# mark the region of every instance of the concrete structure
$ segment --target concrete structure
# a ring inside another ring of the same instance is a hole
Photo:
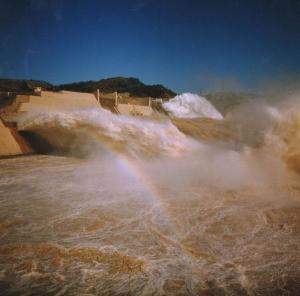
[[[2,120],[1,118],[0,120],[0,157],[5,157],[9,156],[27,154],[32,152],[31,148],[28,144],[18,133],[16,128],[12,127],[6,126]]]
[[[154,99],[150,97],[131,97],[129,93],[119,93],[117,92],[102,94],[98,88],[95,93],[84,93],[65,91],[56,92],[44,91],[39,92],[40,88],[36,88],[37,93],[29,94],[17,95],[10,105],[8,105],[0,109],[0,115],[5,121],[12,122],[16,120],[16,117],[23,113],[30,111],[53,111],[57,110],[64,111],[78,109],[97,108],[102,107],[109,110],[114,113],[135,116],[151,116],[156,112],[164,113],[162,106],[163,99]]]
[[[66,91],[58,92],[42,91],[40,96],[34,95],[17,95],[15,99],[11,105],[5,107],[0,110],[0,114],[3,119],[8,122],[14,122],[18,116],[25,113],[29,111],[56,111],[54,110],[64,111],[77,109],[98,108],[100,107],[99,102],[96,100],[94,95],[90,93],[86,93],[70,92]]]
[[[40,87],[36,87],[35,86],[34,91],[35,94],[40,96],[42,92],[42,88]]]
[[[130,97],[130,93],[121,93],[113,92],[115,93],[100,94],[100,99],[99,101],[102,107],[111,111],[112,112],[119,114],[131,116],[144,116],[149,117],[153,116],[154,113],[157,108],[153,108],[152,104],[153,98],[149,97],[139,97],[141,98],[134,97]]]
[[[0,109],[1,120],[0,121],[0,157],[4,157],[25,154],[33,152],[27,142],[18,132],[15,122],[17,122],[17,117],[29,111],[64,111],[77,109],[100,108],[100,105],[93,94],[87,93],[65,92],[52,92],[44,91],[37,95],[17,95],[11,104]]]
[[[94,94],[65,91],[57,92],[43,91],[38,95],[17,95],[12,104],[0,109],[0,116],[7,122],[15,122],[17,117],[20,115],[30,111],[56,111],[54,110],[65,111],[78,109],[97,108],[102,107],[114,113],[132,116],[145,116],[150,117],[155,113],[165,113],[161,105],[162,100],[154,99],[150,97],[145,97],[141,98],[131,97],[129,93],[121,93],[113,92],[115,93],[102,94],[98,89]]]
[[[100,105],[100,91],[101,90],[97,89],[96,94],[96,98]]]
[[[52,110],[60,110],[62,111],[67,110],[78,109],[95,108],[99,108],[99,104],[95,98],[94,94],[86,93],[70,92],[66,91],[58,92],[53,92],[43,91],[41,96],[29,96],[28,101],[21,104],[19,108],[18,112],[22,112],[31,111],[36,109],[39,110],[46,109],[47,111]]]
[[[40,93],[38,88],[35,94],[18,95],[14,94],[12,98],[11,104],[5,106],[0,109],[0,114],[1,118],[0,125],[0,157],[25,154],[33,151],[28,144],[18,132],[16,125],[17,120],[19,116],[28,112],[36,112],[63,111],[103,107],[114,113],[130,116],[141,116],[152,117],[155,113],[162,112],[156,107],[157,103],[152,101],[153,99],[148,97],[142,98],[138,98],[130,97],[129,93],[118,94],[117,92],[103,95],[98,89],[95,94],[64,91],[59,92],[41,91]]]
[[[118,112],[119,113],[123,115],[134,116],[144,116],[148,117],[152,116],[154,111],[153,110],[152,108],[148,106],[144,106],[127,104],[118,104],[117,108]]]

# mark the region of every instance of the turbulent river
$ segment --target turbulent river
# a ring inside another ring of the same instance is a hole
[[[278,113],[267,107],[251,106],[246,111],[257,109],[255,121],[252,116],[242,116],[243,110],[239,110],[226,120],[194,121],[182,119],[175,122],[179,129],[168,120],[147,120],[117,116],[105,111],[93,110],[36,114],[22,119],[20,127],[43,137],[43,142],[59,150],[61,155],[38,155],[0,160],[0,294],[7,295],[300,295],[300,199],[298,146],[299,140],[299,121],[297,116],[284,111]],[[178,130],[184,130],[190,137]]]

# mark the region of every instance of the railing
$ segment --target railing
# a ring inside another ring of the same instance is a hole
[[[165,100],[161,98],[143,97],[137,97],[123,96],[117,92],[106,94],[101,93],[98,89],[95,94],[96,98],[100,105],[112,105],[112,104],[116,107],[120,104],[127,104],[144,106],[155,107],[162,106],[163,100]]]

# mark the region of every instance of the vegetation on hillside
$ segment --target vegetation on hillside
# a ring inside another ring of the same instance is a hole
[[[86,92],[90,93],[95,92],[98,88],[102,93],[121,92],[127,92],[133,97],[148,97],[148,96],[156,98],[169,98],[174,97],[176,93],[160,84],[156,85],[146,85],[136,78],[114,77],[116,78],[110,78],[97,81],[86,81],[67,84],[57,85],[53,85],[45,81],[33,80],[4,79],[0,79],[0,92],[19,92],[24,93],[32,91],[36,87],[42,87],[43,90],[51,90],[53,91],[66,90],[78,92]]]
[[[54,86],[49,83],[45,81],[35,80],[29,80],[9,79],[0,79],[0,91],[3,92],[28,92],[32,91],[35,87],[42,87],[43,90],[53,90]]]
[[[131,96],[140,97],[146,97],[148,96],[156,98],[168,98],[175,97],[176,93],[162,85],[146,85],[136,78],[114,77],[116,78],[112,78],[104,79],[97,81],[87,81],[75,83],[58,85],[60,86],[56,87],[60,90],[66,90],[82,92],[94,92],[98,89],[103,93],[110,93],[115,91],[120,92],[128,92]]]

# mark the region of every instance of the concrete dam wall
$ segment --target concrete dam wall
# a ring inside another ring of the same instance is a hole
[[[0,134],[1,139],[0,156],[15,155],[23,154],[34,151],[38,153],[44,153],[51,152],[52,148],[47,138],[56,139],[55,148],[59,148],[61,143],[70,143],[76,139],[76,136],[70,138],[64,134],[58,133],[58,131],[47,130],[41,133],[37,130],[22,130],[18,131],[17,127],[18,123],[23,116],[32,112],[40,112],[45,113],[53,111],[61,111],[61,112],[82,110],[87,109],[107,109],[114,113],[122,115],[133,116],[152,117],[156,111],[150,106],[140,105],[136,104],[135,100],[139,103],[144,103],[140,97],[140,100],[128,97],[128,103],[120,102],[116,104],[114,99],[109,97],[98,100],[94,94],[63,91],[57,92],[43,91],[38,95],[31,95],[27,94],[17,95],[10,105],[0,109],[0,115],[2,119]],[[27,143],[31,143],[32,150]],[[102,116],[100,111],[99,116]]]
[[[43,91],[41,96],[30,96],[28,102],[25,102],[20,105],[19,112],[23,112],[37,110],[41,110],[46,109],[47,111],[58,110],[63,111],[75,109],[94,108],[99,108],[99,104],[96,99],[94,95],[89,93],[81,93],[64,91],[55,93],[54,92]]]
[[[27,154],[33,152],[30,146],[19,134],[16,128],[6,126],[2,120],[0,118],[0,157],[4,157],[9,156]]]
[[[20,134],[15,124],[20,116],[28,112],[41,111],[39,112],[56,111],[54,110],[63,111],[78,109],[99,108],[99,104],[93,94],[86,93],[66,92],[68,91],[58,92],[53,92],[43,91],[40,96],[30,95],[17,95],[12,104],[5,107],[0,110],[0,115],[2,119],[0,119],[0,157],[4,157],[32,153],[33,150],[26,139]]]

